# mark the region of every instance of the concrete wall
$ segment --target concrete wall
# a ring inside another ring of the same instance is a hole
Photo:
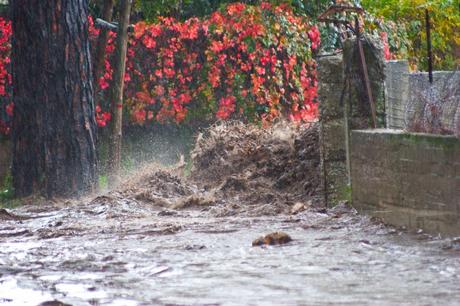
[[[353,205],[360,211],[381,218],[388,223],[399,226],[405,226],[412,229],[420,228],[433,234],[460,235],[460,139],[450,136],[441,136],[422,134],[412,134],[399,131],[383,130],[352,131],[351,142],[351,172]]]

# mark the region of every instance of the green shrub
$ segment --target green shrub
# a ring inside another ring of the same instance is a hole
[[[388,0],[384,1],[378,0],[362,0],[362,4],[365,9],[376,16],[380,16],[388,20],[393,22],[397,31],[393,34],[400,37],[405,35],[404,46],[400,49],[407,52],[407,56],[413,68],[427,69],[425,18],[425,7],[429,10],[432,23],[432,39],[434,66],[436,70],[451,69],[460,65],[460,2],[457,0]],[[390,46],[392,38],[390,34]],[[404,57],[406,54],[399,54]]]

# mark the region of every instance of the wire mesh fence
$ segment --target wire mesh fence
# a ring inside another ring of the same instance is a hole
[[[404,117],[405,128],[409,131],[414,132],[420,132],[436,134],[453,135],[460,137],[460,71],[455,71],[451,72],[435,72],[434,77],[434,82],[430,84],[424,73],[413,74],[409,80],[409,92],[407,105],[405,106]]]
[[[388,128],[399,129],[404,129],[413,132],[420,132],[438,134],[451,134],[460,137],[460,71],[436,71],[433,75],[433,83],[429,82],[428,74],[424,72],[409,73],[408,66],[406,61],[392,61],[387,63],[386,80],[386,93],[385,97],[386,103],[386,123]]]

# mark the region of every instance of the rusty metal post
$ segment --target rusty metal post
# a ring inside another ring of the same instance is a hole
[[[431,26],[429,13],[428,9],[425,9],[426,32],[427,46],[427,53],[428,65],[429,81],[431,85],[433,82],[433,63],[432,52],[431,31]]]

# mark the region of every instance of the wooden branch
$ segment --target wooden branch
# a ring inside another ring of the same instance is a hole
[[[106,28],[102,28],[99,35],[97,39],[97,44],[95,57],[94,61],[93,72],[94,81],[93,81],[95,105],[98,103],[99,81],[100,78],[104,69],[105,58],[106,54],[106,47],[108,42],[109,32],[110,30]],[[104,20],[100,19],[97,19],[95,24],[98,25],[98,20],[104,22],[111,21],[112,19],[114,3],[114,0],[105,0],[104,3],[102,17],[103,15]]]
[[[112,106],[111,137],[111,143],[109,151],[109,168],[110,166],[109,182],[112,186],[116,185],[118,181],[121,164],[122,126],[123,102],[124,79],[126,68],[126,61],[128,42],[128,31],[132,1],[133,0],[122,0],[120,7],[120,26],[116,28],[118,29],[115,47],[115,53],[113,77],[111,92]]]

